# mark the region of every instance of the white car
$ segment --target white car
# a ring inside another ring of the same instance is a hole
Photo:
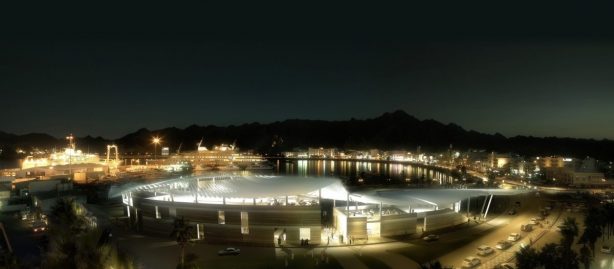
[[[516,265],[513,263],[502,263],[497,265],[493,268],[498,269],[516,269]]]
[[[496,245],[495,248],[500,249],[498,250],[503,250],[508,249],[512,245],[509,241],[505,240],[501,240],[503,241],[499,241]]]
[[[224,249],[219,251],[218,254],[219,256],[232,255],[239,255],[241,253],[239,249],[231,247]]]
[[[610,254],[612,253],[612,248],[609,246],[608,246],[605,245],[601,247],[600,251],[601,253]]]
[[[464,259],[462,264],[462,268],[472,268],[477,266],[481,263],[480,259],[477,258],[472,256],[469,256]]]
[[[521,225],[521,231],[528,232],[532,231],[532,226],[534,225],[530,224],[525,224]]]
[[[494,253],[494,249],[488,246],[484,245],[480,246],[476,249],[478,250],[477,255],[482,256],[486,256],[491,254]]]
[[[508,239],[507,240],[511,242],[515,242],[521,239],[521,235],[517,233],[511,233],[508,237]]]
[[[429,235],[428,235],[424,237],[423,236],[423,240],[428,242],[431,241],[435,241],[439,239],[439,236],[435,234],[431,234]]]

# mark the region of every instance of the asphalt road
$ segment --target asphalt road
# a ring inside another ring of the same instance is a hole
[[[517,210],[517,215],[501,215],[493,219],[486,223],[480,225],[482,230],[474,233],[475,239],[469,243],[464,245],[453,251],[440,257],[439,261],[443,264],[448,266],[461,267],[463,258],[470,256],[478,257],[482,264],[479,268],[491,268],[500,263],[506,262],[511,259],[514,253],[518,248],[522,244],[526,245],[535,240],[545,229],[535,225],[533,231],[529,232],[524,232],[520,231],[521,225],[529,223],[530,219],[538,215],[540,209],[546,206],[547,202],[533,194],[527,194],[525,195],[516,197],[516,200],[521,202],[521,206]],[[523,237],[506,250],[499,250],[494,247],[498,241],[507,240],[509,233],[519,233]],[[487,256],[481,257],[477,255],[477,248],[482,245],[487,245],[494,249],[494,253]],[[461,232],[450,234],[450,238],[442,238],[440,243],[446,243],[447,240],[456,240],[464,235]],[[551,223],[558,215],[555,209],[546,219]],[[490,225],[491,229],[487,229]]]

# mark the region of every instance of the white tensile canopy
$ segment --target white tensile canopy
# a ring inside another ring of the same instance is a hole
[[[367,203],[381,203],[400,206],[407,206],[408,204],[413,207],[418,207],[428,205],[442,207],[446,207],[453,203],[472,197],[486,196],[491,195],[514,195],[527,192],[526,190],[504,189],[379,189],[352,194],[355,200]]]
[[[192,193],[197,192],[199,196],[208,197],[257,198],[301,195],[320,196],[325,199],[346,200],[347,192],[339,179],[327,177],[316,177],[310,178],[290,176],[191,176],[189,177],[183,177],[152,183],[139,185],[133,184],[112,188],[109,193],[109,197],[115,197],[127,192],[152,190],[153,191],[179,193]]]
[[[116,197],[124,193],[139,191],[156,191],[162,193],[172,193],[178,195],[197,194],[201,197],[216,198],[257,198],[291,196],[298,196],[302,195],[330,199],[345,201],[348,197],[348,192],[339,179],[328,177],[267,176],[239,176],[217,175],[215,176],[197,176],[181,177],[148,184],[138,184],[130,183],[120,187],[113,186],[109,192],[109,197]],[[429,189],[378,189],[349,193],[349,200],[369,204],[377,204],[381,203],[389,205],[419,207],[429,206],[446,207],[453,203],[472,197],[495,195],[514,195],[526,192],[526,190],[504,189],[442,189],[433,188]]]

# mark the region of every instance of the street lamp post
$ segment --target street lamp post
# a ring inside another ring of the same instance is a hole
[[[158,161],[157,160],[157,145],[160,144],[161,140],[159,137],[154,137],[152,140],[152,141],[154,145],[154,162]]]

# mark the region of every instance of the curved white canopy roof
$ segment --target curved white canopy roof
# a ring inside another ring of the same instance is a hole
[[[323,199],[347,200],[348,192],[339,179],[328,177],[267,176],[236,176],[218,175],[216,176],[197,176],[181,177],[153,183],[141,184],[128,183],[120,187],[113,186],[109,192],[109,197],[116,197],[128,192],[150,190],[164,193],[185,194],[193,194],[197,192],[200,197],[223,198],[258,198],[303,195],[317,196],[320,190]],[[447,207],[451,204],[470,197],[492,195],[513,195],[526,192],[526,190],[502,189],[378,189],[350,193],[350,200],[365,203],[383,203],[388,205],[420,207],[429,206]]]
[[[133,184],[117,188],[112,188],[109,193],[109,197],[115,197],[127,192],[147,190],[178,193],[197,192],[200,196],[211,197],[254,198],[301,195],[317,195],[320,190],[322,198],[329,199],[341,199],[345,200],[347,192],[339,179],[326,177],[317,177],[309,178],[290,176],[189,176],[154,183],[137,185]]]
[[[355,200],[363,202],[380,202],[393,205],[404,206],[411,205],[413,206],[436,205],[440,207],[447,206],[451,204],[470,197],[474,197],[492,195],[514,195],[527,192],[526,190],[502,189],[379,189],[352,194]]]

